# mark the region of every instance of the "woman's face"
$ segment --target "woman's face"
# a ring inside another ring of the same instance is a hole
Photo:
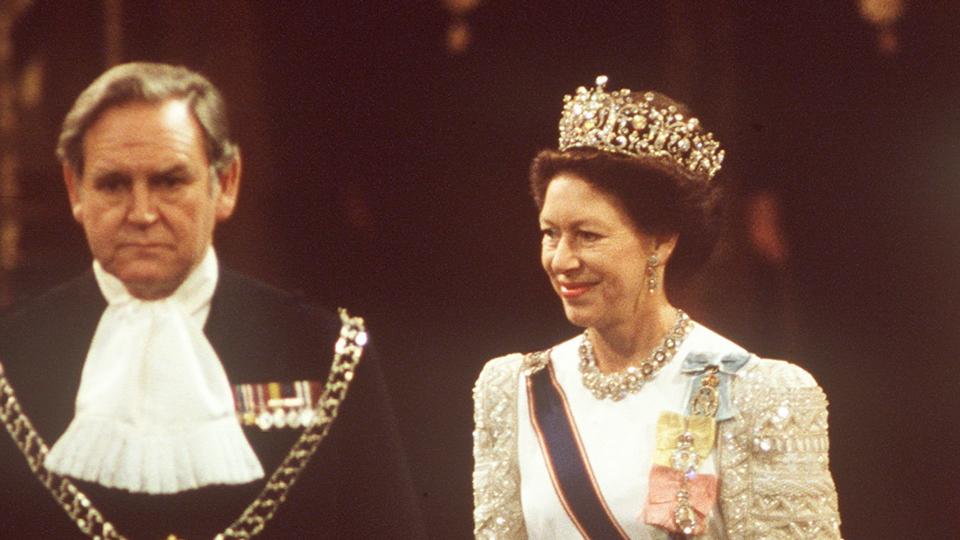
[[[547,188],[539,218],[542,234],[541,261],[554,289],[561,298],[567,318],[575,325],[601,330],[622,325],[636,325],[646,310],[654,309],[653,296],[648,293],[644,275],[647,257],[656,249],[656,238],[638,231],[615,197],[576,176],[562,173],[552,179]]]

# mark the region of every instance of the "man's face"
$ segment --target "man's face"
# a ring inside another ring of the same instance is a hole
[[[64,173],[75,219],[83,226],[92,254],[105,269],[123,282],[132,295],[147,300],[162,298],[172,294],[202,259],[211,242],[215,223],[232,215],[239,183],[239,158],[216,179],[205,154],[203,133],[185,101],[171,99],[160,103],[135,102],[107,109],[87,131],[84,138],[84,169],[81,177],[65,164]]]

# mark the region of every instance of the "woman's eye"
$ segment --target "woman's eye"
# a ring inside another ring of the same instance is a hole
[[[596,241],[600,239],[600,235],[599,234],[587,231],[580,231],[579,236],[582,240],[588,242],[592,242]]]

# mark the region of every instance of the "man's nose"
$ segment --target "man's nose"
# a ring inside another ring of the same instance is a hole
[[[128,219],[131,223],[142,226],[146,226],[156,222],[158,218],[158,214],[155,202],[148,186],[143,184],[134,183],[131,192],[131,198]]]

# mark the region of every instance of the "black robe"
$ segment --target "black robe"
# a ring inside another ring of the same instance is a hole
[[[262,535],[266,538],[422,538],[422,523],[377,357],[367,347],[340,413],[329,434]],[[337,315],[301,302],[298,298],[222,268],[204,332],[219,355],[231,384],[293,381],[307,379],[325,381],[333,355],[333,347],[341,325]],[[0,362],[25,412],[50,448],[73,419],[75,400],[87,351],[106,303],[90,271],[0,319]],[[127,538],[165,538],[170,534],[192,539],[211,538],[234,521],[262,489],[265,479],[238,486],[210,486],[171,495],[134,494],[81,481],[74,481],[106,518]],[[3,429],[0,433],[0,538],[77,538],[83,535],[31,472],[11,437]],[[262,430],[255,427],[243,428],[268,478],[302,430]]]

